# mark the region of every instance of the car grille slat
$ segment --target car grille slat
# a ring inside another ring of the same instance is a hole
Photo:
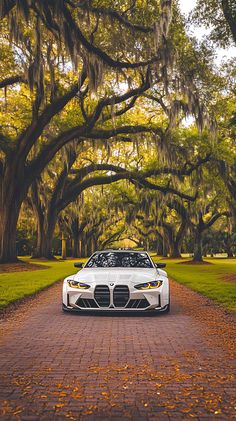
[[[115,307],[125,307],[129,300],[129,290],[128,286],[124,285],[116,285],[113,292],[113,302]]]
[[[150,305],[147,299],[145,298],[143,299],[131,299],[128,304],[126,308],[135,309],[140,309],[138,308],[142,309],[146,308]]]
[[[96,301],[100,307],[109,307],[110,303],[110,291],[108,286],[106,285],[97,285],[95,289],[94,296],[94,297]]]
[[[77,305],[81,308],[87,308],[85,309],[92,308],[90,309],[98,308],[98,306],[95,300],[94,299],[80,298],[76,301],[76,305]]]

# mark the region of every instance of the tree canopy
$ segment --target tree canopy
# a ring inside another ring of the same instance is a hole
[[[16,261],[18,234],[24,226],[25,235],[30,238],[28,251],[39,257],[51,258],[59,248],[52,245],[59,234],[69,238],[73,255],[86,254],[99,247],[109,246],[121,239],[129,238],[138,246],[154,247],[160,252],[179,257],[182,250],[194,253],[194,260],[201,260],[206,236],[221,224],[225,233],[218,250],[233,254],[235,249],[234,236],[236,212],[235,89],[235,66],[233,62],[217,68],[214,63],[214,50],[211,44],[200,44],[189,36],[177,2],[169,0],[135,1],[82,1],[69,0],[59,1],[5,0],[1,2],[0,87],[0,262]],[[204,3],[204,15],[199,1],[192,18],[199,22],[212,25],[212,40],[224,46],[234,39],[235,4],[223,0],[220,7],[213,1]],[[26,229],[27,218],[32,218],[34,231]],[[221,31],[216,19],[222,20]]]

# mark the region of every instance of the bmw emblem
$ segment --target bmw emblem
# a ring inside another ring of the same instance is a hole
[[[114,286],[114,283],[110,283],[110,286]]]

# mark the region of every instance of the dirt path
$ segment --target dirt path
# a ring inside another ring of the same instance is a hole
[[[188,420],[193,419],[206,420],[210,419],[227,420],[236,419],[235,386],[234,374],[235,370],[234,342],[235,338],[235,317],[226,313],[207,300],[172,281],[172,309],[170,315],[148,316],[113,316],[62,314],[61,309],[61,285],[56,285],[16,309],[15,313],[8,314],[1,322],[0,397],[0,419],[29,421],[38,420],[56,420],[137,421]]]

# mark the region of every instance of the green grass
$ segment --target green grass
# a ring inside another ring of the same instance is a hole
[[[47,287],[69,275],[74,273],[78,270],[73,266],[75,260],[57,261],[42,261],[35,259],[23,258],[22,260],[32,263],[36,263],[44,266],[48,266],[50,267],[42,270],[24,271],[20,272],[4,273],[0,273],[0,309],[5,307],[15,301],[35,293]]]
[[[170,278],[171,278],[193,290],[198,292],[222,305],[229,310],[236,312],[236,283],[231,281],[226,281],[222,279],[225,275],[236,275],[236,259],[209,258],[205,260],[213,264],[207,265],[192,265],[179,264],[180,260],[176,260],[166,259],[167,266],[166,269]],[[156,262],[159,259],[153,258]],[[165,261],[163,257],[162,261]]]

